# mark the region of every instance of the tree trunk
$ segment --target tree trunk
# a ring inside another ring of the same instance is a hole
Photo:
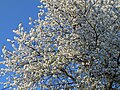
[[[113,81],[110,81],[108,85],[108,86],[107,90],[112,90],[112,87]]]

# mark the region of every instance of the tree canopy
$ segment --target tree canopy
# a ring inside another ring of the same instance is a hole
[[[8,42],[10,42],[13,48],[13,51],[7,50],[5,45],[2,49],[4,61],[0,63],[0,64],[4,64],[7,68],[1,68],[0,72],[3,77],[6,74],[10,74],[6,82],[2,83],[7,87],[9,86],[12,88],[19,90],[36,90],[38,87],[42,90],[48,90],[46,89],[57,90],[63,89],[66,90],[112,90],[113,88],[118,89],[120,88],[120,8],[119,10],[120,0],[40,0],[43,4],[39,6],[40,10],[38,14],[38,19],[33,21],[31,17],[29,18],[31,27],[33,27],[29,31],[25,30],[21,22],[17,29],[12,31],[16,34],[13,40],[7,39]]]

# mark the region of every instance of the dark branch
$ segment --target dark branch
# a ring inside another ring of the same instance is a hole
[[[117,63],[119,66],[120,63],[120,51],[117,59]]]
[[[60,83],[57,84],[45,85],[49,87],[52,86],[56,86],[69,84],[69,85],[72,84],[76,84],[73,82],[69,82],[67,83],[62,83],[58,84]]]
[[[76,82],[76,80],[72,75],[68,74],[68,73],[65,69],[61,68],[60,71],[64,73],[65,75],[69,77],[75,82]]]

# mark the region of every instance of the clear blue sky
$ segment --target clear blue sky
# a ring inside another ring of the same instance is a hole
[[[29,21],[28,19],[30,15],[33,19],[37,19],[37,14],[39,10],[37,7],[39,4],[40,6],[39,0],[0,0],[0,55],[2,54],[1,50],[3,45],[6,45],[7,47],[7,48],[11,49],[10,45],[6,40],[6,38],[14,39],[13,38],[15,34],[11,31],[14,29],[16,29],[19,23],[22,22],[25,27],[25,28],[29,27],[28,23]],[[0,81],[4,81],[6,79],[4,78],[0,78]],[[0,61],[4,60],[1,57],[0,56]],[[0,85],[0,90],[1,90],[1,88],[4,88],[2,87],[4,86]]]

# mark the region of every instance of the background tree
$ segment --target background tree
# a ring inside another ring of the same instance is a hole
[[[31,89],[31,90],[39,88],[42,89],[64,89],[93,90],[112,90],[113,88],[117,89],[120,88],[120,29],[120,18],[119,0],[40,0],[44,3],[40,7],[39,5],[40,11],[38,14],[38,20],[33,21],[30,17],[30,23],[33,27],[29,31],[25,31],[23,25],[20,23],[17,30],[12,31],[17,34],[17,37],[14,37],[14,40],[6,39],[11,43],[14,50],[10,52],[4,45],[2,50],[3,52],[3,57],[5,61],[0,63],[5,65],[8,68],[1,69],[1,73],[8,73],[12,74],[4,84],[9,85],[13,88],[16,88],[20,90],[24,90]],[[45,8],[49,11],[44,13]]]

